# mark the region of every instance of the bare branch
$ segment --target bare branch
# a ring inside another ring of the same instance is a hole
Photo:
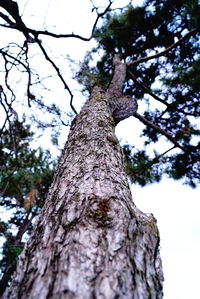
[[[1,17],[7,22],[11,25],[11,27],[15,28],[20,31],[25,35],[26,39],[32,42],[32,38],[30,36],[28,31],[27,30],[26,26],[23,22],[21,17],[19,13],[19,10],[18,3],[14,1],[10,0],[1,0],[0,2],[0,6],[8,12],[10,16],[14,19],[16,23],[14,23],[5,15],[1,13]]]
[[[98,7],[93,9],[96,10],[97,16],[92,29],[90,37],[86,38],[74,33],[68,34],[55,34],[46,30],[42,31],[43,30],[36,30],[29,28],[24,24],[20,15],[19,14],[19,8],[17,2],[10,0],[2,0],[0,3],[0,7],[3,7],[8,13],[15,21],[14,22],[7,16],[0,12],[0,17],[6,21],[9,25],[0,25],[8,28],[15,29],[21,31],[25,35],[26,39],[25,44],[26,42],[26,65],[27,63],[26,69],[28,76],[27,95],[28,93],[28,104],[30,107],[31,91],[30,93],[31,80],[31,76],[27,53],[28,49],[27,42],[36,42],[39,46],[45,58],[52,66],[56,72],[59,78],[62,82],[65,88],[69,92],[70,96],[70,105],[74,113],[77,114],[77,113],[73,105],[73,95],[68,85],[62,75],[59,68],[56,64],[50,57],[47,53],[40,40],[38,37],[41,35],[49,36],[55,38],[77,38],[84,41],[90,41],[94,34],[95,29],[100,18],[102,17],[109,11],[113,1],[109,0],[108,4],[104,11],[100,13],[98,11]],[[11,91],[8,84],[7,88]],[[8,74],[8,70],[6,70],[6,75]],[[7,76],[6,79],[7,81]]]
[[[23,23],[20,16],[16,19],[15,17],[16,23],[14,23],[5,15],[1,13],[0,12],[0,17],[1,17],[11,26],[4,25],[0,25],[7,28],[15,29],[23,32],[29,42],[34,42],[34,40],[29,36],[30,32],[34,36],[38,38],[39,35],[43,35],[48,36],[55,38],[76,38],[85,41],[90,41],[93,37],[96,26],[100,18],[102,17],[109,11],[113,1],[109,0],[109,4],[108,5],[102,13],[98,13],[98,9],[96,7],[95,9],[97,13],[97,16],[95,21],[93,25],[90,37],[84,37],[80,35],[72,33],[70,34],[57,34],[50,32],[46,30],[35,30],[28,27]],[[7,11],[9,13],[10,13],[8,9],[4,7]],[[2,6],[3,8],[3,6],[0,2],[0,6]]]
[[[9,72],[13,66],[17,66],[14,64],[17,63],[22,66],[25,70],[27,74],[28,78],[27,85],[27,89],[28,105],[30,108],[30,101],[32,94],[31,96],[30,88],[32,83],[31,80],[31,71],[29,65],[27,53],[28,53],[28,44],[29,43],[25,42],[23,47],[20,47],[20,51],[17,55],[16,57],[1,49],[0,48],[0,52],[4,58],[5,62],[5,64],[8,64],[8,62],[12,65],[11,66],[9,69],[9,71],[5,66],[6,73],[6,77],[5,75],[6,81],[6,85],[8,89],[9,90],[11,91],[8,84],[8,76]],[[20,59],[20,55],[23,51],[25,55],[25,60]],[[9,61],[5,58],[7,57],[10,58],[11,61]],[[13,93],[12,94],[13,96]]]
[[[97,8],[93,8],[96,10],[97,14],[96,20],[95,21],[93,25],[90,37],[84,37],[77,34],[72,33],[70,34],[57,34],[50,32],[46,30],[45,31],[39,30],[34,30],[30,28],[26,28],[28,32],[33,34],[33,35],[38,37],[40,35],[44,35],[49,36],[55,38],[76,38],[85,41],[89,41],[93,38],[94,32],[96,28],[96,26],[100,18],[104,16],[110,9],[111,6],[113,2],[110,0],[108,5],[102,13],[98,13],[98,9]]]
[[[0,50],[0,54],[1,52],[2,56],[7,56],[13,60],[13,61],[12,65],[13,63],[14,65],[15,61],[22,65],[25,69],[27,69],[26,65],[20,60],[16,57],[13,56],[7,52],[6,52],[1,49]]]
[[[97,24],[100,18],[104,16],[110,9],[111,6],[113,2],[112,0],[109,0],[109,4],[108,5],[102,13],[98,13],[98,9],[96,8],[95,8],[97,13],[97,17],[94,23],[92,30],[91,35],[89,40],[92,38]]]
[[[161,154],[157,157],[155,159],[157,158],[158,160],[162,157],[168,153],[172,150],[176,148],[175,144],[174,146],[170,148]]]
[[[127,63],[127,66],[132,66],[149,60],[160,57],[164,55],[171,50],[176,47],[182,42],[186,39],[198,32],[198,30],[197,29],[193,29],[184,36],[179,39],[178,41],[171,45],[169,47],[162,51],[153,55],[148,56],[144,57],[141,58],[134,61],[130,62]]]
[[[6,115],[5,120],[0,130],[0,137],[6,125],[7,121],[9,121],[10,116],[9,113],[11,109],[11,105],[8,103],[5,92],[4,91],[2,86],[0,86],[0,103],[2,106],[4,110],[5,114]],[[0,141],[1,143],[1,139]]]
[[[0,13],[0,17],[5,20],[9,25],[10,23],[10,26],[14,26],[15,23],[11,21],[9,17],[1,12]],[[3,24],[2,26],[4,26]]]
[[[159,163],[161,158],[171,151],[172,150],[176,148],[176,146],[172,146],[174,147],[171,147],[167,150],[159,155],[154,157],[148,164],[150,167],[154,165],[155,164]]]
[[[42,44],[42,42],[37,38],[35,39],[41,50],[46,60],[49,61],[52,66],[55,70],[58,76],[62,82],[64,86],[64,87],[69,93],[71,98],[70,101],[70,105],[74,113],[77,114],[77,113],[73,105],[73,95],[70,89],[62,75],[59,68],[57,66],[51,58],[50,58]]]
[[[8,55],[4,55],[2,52],[2,55],[4,59],[5,75],[5,84],[7,88],[11,94],[12,95],[11,100],[12,103],[14,101],[16,97],[12,89],[9,84],[8,80],[9,72],[12,67],[12,64],[9,70],[9,66],[8,68],[9,64],[9,61],[6,56]]]

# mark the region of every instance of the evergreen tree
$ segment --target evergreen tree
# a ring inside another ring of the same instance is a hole
[[[0,200],[0,206],[6,211],[11,211],[11,216],[7,223],[1,219],[0,222],[0,235],[4,237],[2,256],[0,261],[1,273],[0,290],[1,296],[5,289],[16,267],[17,258],[24,246],[25,241],[32,231],[33,222],[43,206],[44,201],[51,182],[55,164],[51,159],[49,153],[44,152],[40,147],[38,150],[31,149],[30,142],[34,136],[29,126],[25,125],[25,118],[21,123],[18,119],[14,119],[10,124],[8,128],[4,128],[1,133],[0,146]]]
[[[34,231],[20,257],[15,275],[10,288],[6,292],[3,298],[28,298],[49,298],[108,298],[162,298],[162,270],[159,252],[159,235],[154,216],[144,214],[136,208],[133,202],[125,172],[122,151],[114,131],[116,123],[136,113],[137,105],[135,101],[122,94],[121,90],[126,74],[126,65],[120,59],[120,55],[115,55],[113,60],[114,74],[109,88],[105,91],[101,87],[95,86],[89,99],[75,119],[72,126],[48,195]]]
[[[200,155],[200,144],[196,138],[200,133],[195,120],[200,114],[200,98],[199,75],[200,67],[199,44],[199,32],[200,20],[199,13],[200,7],[197,0],[189,1],[175,1],[167,0],[158,2],[150,0],[144,2],[143,6],[137,7],[130,6],[121,13],[108,14],[103,26],[95,31],[95,37],[97,41],[97,47],[87,55],[78,76],[84,82],[86,90],[90,90],[91,77],[106,87],[109,83],[112,73],[112,58],[114,53],[121,53],[128,66],[126,79],[123,89],[125,94],[137,99],[140,113],[136,113],[135,117],[145,125],[142,135],[145,139],[145,147],[147,152],[125,145],[124,152],[127,159],[127,170],[133,182],[143,185],[160,180],[165,173],[174,179],[182,179],[193,188],[199,183]],[[173,145],[166,145],[166,151],[148,156],[148,145],[158,142],[162,135],[166,137]],[[90,63],[93,58],[93,54],[100,50],[104,53],[98,62],[96,67],[91,68]]]
[[[72,102],[73,96],[61,70],[48,53],[40,36],[50,36],[58,39],[72,37],[87,41],[95,37],[99,45],[86,58],[77,76],[79,81],[90,94],[89,99],[80,113],[73,121],[68,141],[61,157],[56,174],[33,234],[21,256],[11,288],[7,292],[4,298],[32,298],[36,297],[69,298],[77,297],[114,298],[162,298],[162,271],[159,254],[159,236],[154,217],[139,212],[133,203],[125,173],[122,153],[113,128],[122,120],[132,115],[146,126],[142,134],[146,138],[145,146],[159,141],[161,135],[165,136],[172,144],[163,152],[156,152],[151,156],[144,150],[137,150],[128,145],[124,146],[124,153],[127,159],[126,171],[133,181],[143,185],[155,181],[159,181],[164,173],[175,179],[182,178],[194,188],[199,180],[199,143],[195,141],[199,132],[195,124],[195,118],[199,116],[199,30],[200,26],[198,1],[178,1],[166,0],[160,1],[148,0],[140,7],[136,8],[130,5],[123,9],[112,11],[112,0],[102,13],[95,5],[92,10],[98,12],[90,38],[85,38],[75,34],[57,34],[47,31],[31,29],[23,21],[16,1],[10,0],[0,2],[7,14],[0,13],[0,17],[6,22],[6,26],[21,32],[26,40],[16,56],[11,50],[11,46],[0,49],[5,65],[5,84],[0,87],[1,103],[6,115],[6,119],[1,131],[5,149],[1,149],[2,155],[2,175],[3,205],[17,208],[15,213],[9,224],[2,222],[0,228],[7,240],[4,246],[2,265],[5,276],[3,288],[8,281],[18,254],[23,246],[22,235],[32,230],[32,220],[41,208],[53,171],[49,164],[49,160],[41,150],[37,151],[31,150],[24,140],[31,135],[28,128],[16,119],[12,124],[9,116],[14,113],[13,103],[16,99],[16,95],[11,87],[9,77],[13,69],[25,72],[27,76],[27,97],[29,106],[35,103],[41,108],[54,113],[61,123],[66,124],[59,109],[55,105],[47,106],[33,94],[33,85],[40,81],[40,77],[34,73],[29,63],[29,44],[33,43],[38,46],[44,57],[51,65],[70,96],[71,109],[76,113]],[[103,51],[96,67],[91,67],[94,53]],[[9,225],[18,224],[18,235],[12,235]],[[103,16],[103,27],[96,29],[97,22]],[[155,99],[159,106],[152,104]],[[16,138],[11,137],[13,132]]]

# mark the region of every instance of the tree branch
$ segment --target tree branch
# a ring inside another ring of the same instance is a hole
[[[126,64],[121,61],[121,55],[119,54],[115,54],[113,60],[113,66],[114,70],[113,72],[113,76],[108,88],[108,93],[114,97],[115,98],[120,98],[122,95],[122,87],[124,83],[126,76]]]
[[[18,52],[17,57],[14,56],[0,49],[0,53],[1,53],[5,61],[5,65],[8,64],[9,61],[11,65],[9,71],[6,66],[5,69],[7,73],[5,77],[7,82],[6,87],[10,90],[8,87],[8,76],[9,72],[13,66],[16,66],[16,62],[17,63],[22,66],[25,70],[27,74],[28,78],[27,85],[27,89],[28,105],[30,108],[30,101],[32,94],[31,96],[30,88],[32,83],[31,80],[31,71],[29,65],[27,53],[28,53],[28,44],[29,43],[25,42],[23,47],[20,47],[21,49],[19,53]],[[25,56],[25,60],[23,61],[22,59],[18,58],[19,55],[19,58],[22,51],[24,51]],[[6,59],[6,57],[10,58],[13,61],[11,62]],[[25,48],[25,52],[24,50]]]
[[[133,74],[132,72],[128,71],[128,73],[131,79],[140,87],[155,99],[163,104],[168,107],[170,105],[167,102],[156,95],[147,87],[144,84],[137,80],[137,79]]]
[[[104,16],[110,9],[111,6],[113,2],[112,0],[109,0],[109,4],[108,5],[102,13],[98,13],[98,8],[94,7],[93,6],[93,10],[95,9],[97,13],[97,17],[94,23],[92,30],[91,35],[89,40],[92,38],[97,24],[100,18]]]
[[[0,130],[0,143],[2,146],[2,142],[1,135],[7,123],[7,120],[8,122],[10,117],[9,113],[11,110],[12,109],[11,104],[8,103],[5,92],[4,91],[2,86],[0,84],[0,104],[1,104],[6,116],[5,115],[5,120]]]
[[[1,0],[0,2],[0,6],[8,12],[10,16],[14,19],[16,23],[14,23],[5,15],[1,13],[1,15],[0,16],[7,22],[11,25],[11,27],[15,28],[23,33],[28,41],[31,42],[32,42],[32,38],[30,36],[26,26],[23,22],[21,17],[19,13],[19,10],[18,3],[14,1],[10,0]]]
[[[22,22],[20,15],[18,15],[18,18],[14,18],[16,22],[17,23],[13,23],[7,16],[2,13],[0,13],[0,17],[1,17],[11,26],[1,25],[4,27],[18,30],[23,32],[30,42],[33,42],[32,38],[29,36],[30,32],[33,36],[38,37],[39,35],[43,35],[48,36],[55,38],[76,38],[85,41],[90,41],[93,37],[94,32],[97,24],[100,18],[104,16],[110,9],[111,6],[113,2],[114,1],[110,0],[108,5],[102,13],[98,13],[98,8],[93,7],[95,8],[92,9],[97,11],[97,16],[93,26],[92,29],[90,37],[84,37],[80,35],[72,33],[70,34],[57,34],[50,32],[46,30],[35,30],[28,27]],[[12,16],[10,9],[8,9],[4,3],[4,7],[0,1],[0,6],[1,6]],[[9,2],[13,2],[14,1],[8,0]],[[7,1],[3,0],[3,3]]]
[[[193,29],[184,36],[179,39],[178,41],[171,45],[169,47],[162,51],[153,55],[148,56],[144,57],[141,58],[134,61],[130,62],[127,63],[127,66],[131,66],[147,61],[152,59],[157,58],[164,55],[171,50],[179,45],[180,43],[194,34],[198,32],[198,30],[197,29]]]
[[[1,12],[0,13],[0,17],[5,20],[8,24],[11,24],[9,25],[13,27],[15,23],[10,20],[9,17]],[[4,26],[3,24],[2,26]]]
[[[70,89],[62,75],[59,68],[57,66],[51,58],[50,58],[42,44],[42,43],[38,38],[37,36],[35,39],[35,40],[39,46],[46,60],[49,61],[52,66],[55,70],[58,76],[62,82],[64,86],[64,87],[69,93],[71,98],[70,101],[70,105],[74,113],[77,114],[77,113],[73,105],[73,95]]]
[[[134,118],[135,117],[138,119],[144,124],[152,128],[166,137],[177,147],[184,151],[185,153],[186,149],[180,145],[177,141],[170,133],[159,127],[138,113],[137,112],[134,114]]]
[[[104,16],[109,10],[113,2],[110,0],[108,5],[102,13],[98,13],[98,9],[97,8],[93,8],[96,10],[97,14],[97,16],[93,26],[92,29],[90,37],[84,37],[77,34],[72,33],[70,34],[57,34],[50,32],[46,30],[45,31],[39,30],[34,30],[30,28],[27,28],[27,31],[35,36],[44,35],[49,36],[55,38],[76,38],[85,41],[90,41],[93,37],[96,26],[100,18]]]
[[[166,112],[170,110],[172,111],[172,104],[167,103],[167,100],[165,100],[161,98],[155,94],[146,86],[138,80],[137,79],[133,74],[133,73],[128,70],[128,74],[133,81],[134,82],[140,87],[147,93],[151,96],[156,100],[163,104],[163,105],[167,106],[166,110],[163,112],[161,116],[165,114]],[[194,113],[187,112],[182,109],[175,107],[173,110],[181,113],[185,115],[197,117],[195,116],[199,116],[199,114],[194,112]]]
[[[93,6],[93,10],[96,10],[97,16],[92,29],[90,37],[87,38],[73,33],[71,34],[55,34],[49,31],[35,30],[27,27],[23,22],[19,13],[19,8],[17,2],[10,0],[0,0],[0,7],[3,7],[8,13],[15,21],[14,23],[9,17],[4,14],[0,12],[0,17],[4,19],[10,26],[2,25],[3,27],[15,29],[20,31],[24,34],[26,38],[26,42],[36,42],[39,46],[46,60],[51,63],[57,74],[63,84],[65,89],[69,92],[70,96],[70,105],[74,113],[77,114],[77,113],[73,105],[73,95],[70,89],[62,75],[59,68],[49,56],[46,51],[38,37],[40,35],[44,35],[56,38],[69,38],[71,37],[80,39],[84,41],[90,41],[93,37],[96,26],[100,18],[104,16],[109,10],[113,2],[114,1],[110,0],[107,6],[102,13],[98,13],[98,8],[94,7]],[[29,68],[28,61],[27,59],[28,80],[28,86],[30,86],[30,73]],[[29,89],[29,87],[27,91],[28,95],[28,99],[32,97]],[[31,34],[33,35],[34,39],[29,35]],[[30,105],[30,101],[28,101],[29,107]],[[27,58],[27,52],[25,57]]]

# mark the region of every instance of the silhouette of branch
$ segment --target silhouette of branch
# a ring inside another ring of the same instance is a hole
[[[13,66],[16,66],[16,64],[20,65],[24,68],[26,72],[28,77],[27,86],[27,92],[28,104],[30,108],[30,100],[32,96],[31,91],[30,93],[31,81],[31,71],[29,65],[27,53],[28,51],[28,46],[27,42],[25,42],[23,47],[20,47],[20,52],[15,56],[12,55],[7,51],[0,49],[0,53],[1,53],[4,59],[5,63],[5,69],[6,73],[5,78],[5,83],[8,89],[11,93],[14,99],[15,99],[15,96],[12,89],[9,84],[8,81],[9,72]],[[24,61],[22,60],[20,54],[23,52],[25,54],[25,58]],[[10,64],[10,66],[8,69],[7,65]]]
[[[140,63],[145,62],[149,60],[163,56],[171,50],[175,48],[185,40],[192,36],[193,35],[199,31],[196,29],[194,29],[192,30],[182,37],[176,42],[171,45],[164,50],[160,52],[153,55],[143,57],[133,61],[127,63],[127,66],[132,66]]]
[[[147,119],[143,116],[136,112],[134,115],[134,117],[136,117],[138,119],[144,124],[152,128],[166,137],[177,147],[184,151],[185,153],[186,149],[185,148],[181,146],[173,136],[167,131],[158,126]]]
[[[16,23],[12,22],[7,16],[2,13],[0,15],[4,20],[10,24],[11,28],[15,28],[20,31],[24,34],[27,40],[32,41],[32,39],[30,36],[26,26],[23,22],[21,17],[19,13],[19,8],[17,2],[10,0],[1,0],[0,2],[0,6],[6,10],[13,19],[14,19]]]
[[[134,76],[132,72],[128,70],[128,72],[127,72],[129,76],[133,81],[134,82],[147,93],[153,98],[161,103],[166,106],[167,106],[166,110],[162,113],[162,115],[168,111],[170,110],[172,111],[172,104],[169,104],[167,101],[167,99],[165,100],[161,98],[154,93],[146,86],[142,83]],[[190,116],[195,116],[193,117],[199,116],[199,113],[197,112],[187,112],[182,109],[178,108],[179,107],[174,107],[173,110],[174,110],[183,114]]]
[[[163,104],[167,106],[169,106],[169,104],[167,102],[156,95],[147,87],[142,83],[138,80],[137,79],[133,74],[133,73],[128,70],[128,74],[133,81],[146,92],[150,95],[155,99]]]
[[[76,110],[73,105],[73,95],[68,85],[62,75],[59,68],[53,60],[51,59],[39,38],[38,39],[39,35],[47,36],[55,38],[76,38],[85,41],[90,41],[93,37],[97,24],[100,18],[101,18],[109,11],[113,1],[109,0],[107,7],[100,13],[98,12],[98,8],[93,5],[92,11],[96,10],[97,16],[92,28],[91,35],[88,37],[84,37],[80,35],[72,33],[70,34],[56,34],[52,32],[45,30],[35,30],[27,27],[24,23],[19,13],[19,8],[17,2],[10,0],[0,0],[0,7],[4,8],[7,12],[10,15],[8,16],[0,12],[0,17],[9,25],[3,24],[0,25],[7,28],[14,29],[20,31],[25,35],[26,39],[25,43],[26,43],[26,68],[28,75],[28,88],[27,86],[28,104],[30,108],[30,100],[32,96],[30,91],[31,79],[31,75],[28,60],[28,54],[27,56],[28,48],[28,43],[36,42],[41,50],[45,58],[52,66],[56,72],[59,78],[63,84],[65,89],[69,92],[70,96],[70,104],[71,108],[75,114],[77,114]],[[7,88],[12,92],[8,84]],[[12,21],[9,16],[10,16],[15,20]],[[8,75],[8,71],[6,68],[6,75]]]
[[[49,36],[55,38],[76,38],[85,41],[90,41],[93,37],[96,26],[100,18],[101,18],[109,11],[111,6],[113,2],[112,0],[109,0],[109,3],[102,13],[98,13],[98,8],[94,7],[93,6],[93,10],[96,10],[97,16],[92,28],[91,33],[89,37],[84,37],[78,34],[70,33],[72,34],[58,34],[44,30],[35,30],[28,27],[24,24],[19,14],[19,9],[18,12],[18,16],[16,16],[17,14],[17,9],[14,14],[7,4],[11,3],[15,6],[16,5],[18,10],[18,4],[12,0],[2,0],[0,3],[0,7],[1,6],[15,19],[16,23],[12,22],[9,18],[9,17],[0,12],[0,17],[2,17],[10,26],[3,24],[1,26],[14,29],[21,31],[25,34],[26,38],[28,38],[30,42],[31,42],[35,41],[30,37],[29,33],[33,34],[34,37],[39,37],[37,36],[42,35]]]
[[[77,113],[74,107],[72,101],[73,103],[73,95],[68,85],[62,75],[59,68],[58,67],[51,58],[50,58],[42,44],[42,42],[36,37],[35,41],[36,41],[42,52],[45,58],[49,63],[50,61],[50,63],[56,72],[58,76],[63,84],[65,89],[69,92],[71,98],[70,101],[70,105],[75,114],[77,114]]]

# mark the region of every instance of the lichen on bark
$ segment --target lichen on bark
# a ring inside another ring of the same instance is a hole
[[[159,252],[159,234],[154,217],[138,210],[134,204],[125,172],[124,165],[123,153],[115,134],[113,123],[113,107],[111,102],[117,99],[111,84],[107,92],[96,86],[90,97],[73,123],[65,146],[51,187],[42,212],[39,218],[32,236],[28,242],[19,260],[18,267],[11,286],[7,291],[4,298],[105,298],[138,298],[162,298],[162,270]],[[118,77],[119,82],[123,82]]]

